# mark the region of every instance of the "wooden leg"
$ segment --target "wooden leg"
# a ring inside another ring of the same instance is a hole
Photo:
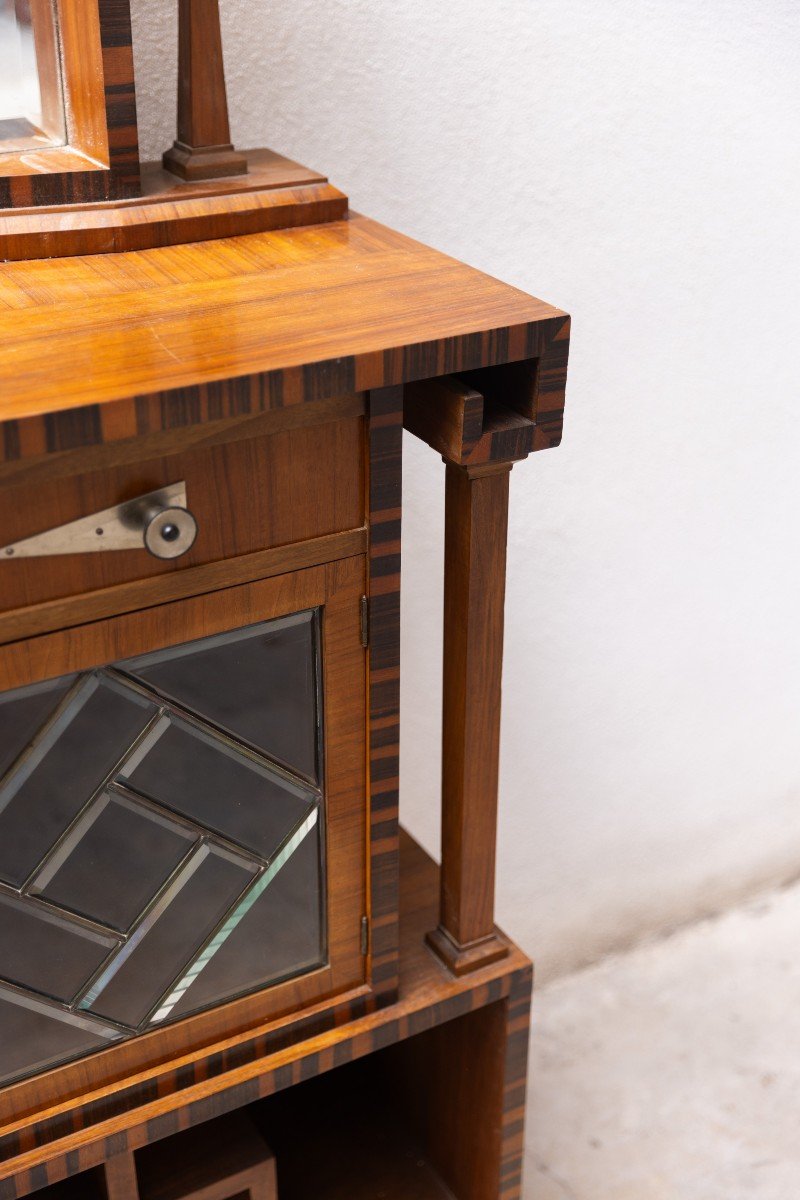
[[[429,944],[455,974],[460,975],[506,956],[509,948],[494,926],[495,868],[504,611],[510,463],[476,467],[447,466],[445,573],[441,911],[439,928],[428,936]]]

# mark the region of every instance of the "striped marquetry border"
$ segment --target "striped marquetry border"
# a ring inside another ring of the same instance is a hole
[[[130,0],[96,0],[99,7],[102,52],[105,81],[106,118],[108,131],[110,169],[18,176],[0,178],[0,208],[54,206],[82,202],[93,202],[138,195],[139,189],[139,149],[130,6]],[[87,4],[91,0],[78,0]]]
[[[370,586],[369,609],[370,643],[370,708],[371,936],[371,982],[379,1004],[393,1001],[398,989],[399,829],[400,593],[403,411],[403,388],[395,387],[369,393],[370,483]]]
[[[571,326],[571,321],[567,319],[562,323],[540,357],[537,370],[536,385],[534,451],[560,446],[563,433]]]
[[[123,1121],[134,1111],[189,1088],[195,1088],[226,1074],[250,1068],[260,1060],[288,1049],[298,1042],[325,1036],[336,1027],[363,1018],[371,1006],[369,995],[363,994],[348,1001],[238,1042],[222,1051],[207,1054],[176,1069],[149,1072],[147,1076],[91,1101],[69,1108],[43,1122],[25,1127],[0,1139],[0,1166],[14,1158],[23,1159],[54,1143],[80,1136],[81,1131],[111,1120]],[[0,1200],[5,1200],[5,1189],[11,1181],[0,1181]],[[68,1169],[64,1175],[75,1173]],[[18,1195],[28,1194],[23,1190]]]
[[[507,1037],[503,1101],[500,1200],[522,1200],[525,1122],[532,985],[532,971],[527,971],[514,977],[507,1005]]]
[[[323,1046],[308,1045],[308,1050],[292,1061],[269,1066],[260,1062],[239,1071],[229,1087],[211,1095],[201,1081],[187,1091],[183,1108],[160,1113],[156,1097],[133,1115],[127,1128],[118,1117],[106,1134],[100,1127],[91,1142],[79,1131],[66,1139],[58,1157],[49,1162],[26,1165],[23,1155],[15,1177],[0,1181],[0,1200],[18,1200],[34,1191],[100,1165],[108,1159],[162,1139],[259,1100],[484,1007],[511,996],[513,1024],[507,1050],[506,1079],[506,1106],[503,1129],[503,1181],[500,1200],[517,1200],[521,1173],[521,1116],[517,1109],[526,1064],[527,1044],[520,1023],[529,1007],[532,971],[528,967],[394,1018],[390,1011],[355,1022],[343,1037]]]
[[[532,452],[559,447],[563,434],[571,327],[570,317],[562,317],[548,323],[548,334],[540,346],[539,353],[527,360],[510,362],[498,370],[484,368],[460,373],[463,382],[508,412],[507,419],[498,428],[485,432],[474,420],[465,427],[465,441],[459,456],[442,450],[449,461],[474,464],[521,460]],[[430,424],[427,420],[420,430],[414,429],[423,440],[429,440]],[[419,425],[419,412],[415,420]]]
[[[354,392],[379,390],[409,382],[543,357],[548,364],[554,339],[561,338],[556,360],[548,367],[544,381],[549,409],[557,410],[559,385],[563,413],[563,383],[566,367],[563,316],[535,322],[370,353],[339,358],[232,379],[217,381],[7,422],[0,426],[0,464],[134,438],[139,436],[323,400]]]

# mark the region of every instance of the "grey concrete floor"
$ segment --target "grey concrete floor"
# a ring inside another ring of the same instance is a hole
[[[762,897],[751,905],[702,922],[548,985],[535,998],[525,1200],[800,1200],[800,890],[799,886]]]

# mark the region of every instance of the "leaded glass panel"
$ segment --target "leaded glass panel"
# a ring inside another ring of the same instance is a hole
[[[0,1082],[6,1082],[22,1076],[38,1073],[67,1060],[102,1049],[122,1037],[120,1032],[101,1023],[64,1010],[27,993],[19,993],[0,985]]]
[[[126,933],[198,841],[200,832],[179,825],[157,809],[119,791],[108,789],[88,810],[34,880],[31,892],[56,905],[104,924],[121,933]]]
[[[318,777],[318,723],[317,613],[308,611],[195,643],[191,650],[185,645],[126,662],[123,669],[191,712],[197,713],[226,733],[315,782]]]
[[[0,695],[0,1084],[320,966],[325,958],[323,802],[320,784],[319,613],[315,611],[194,642],[158,654]]]

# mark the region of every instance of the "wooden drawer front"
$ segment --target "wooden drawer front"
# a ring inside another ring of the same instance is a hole
[[[362,526],[364,521],[364,450],[362,418],[350,418],[176,453],[139,463],[128,463],[76,476],[0,487],[0,547],[16,542],[175,483],[186,481],[188,507],[198,521],[199,533],[193,549],[173,562],[157,560],[143,549],[0,561],[0,611],[6,611],[205,564]]]

